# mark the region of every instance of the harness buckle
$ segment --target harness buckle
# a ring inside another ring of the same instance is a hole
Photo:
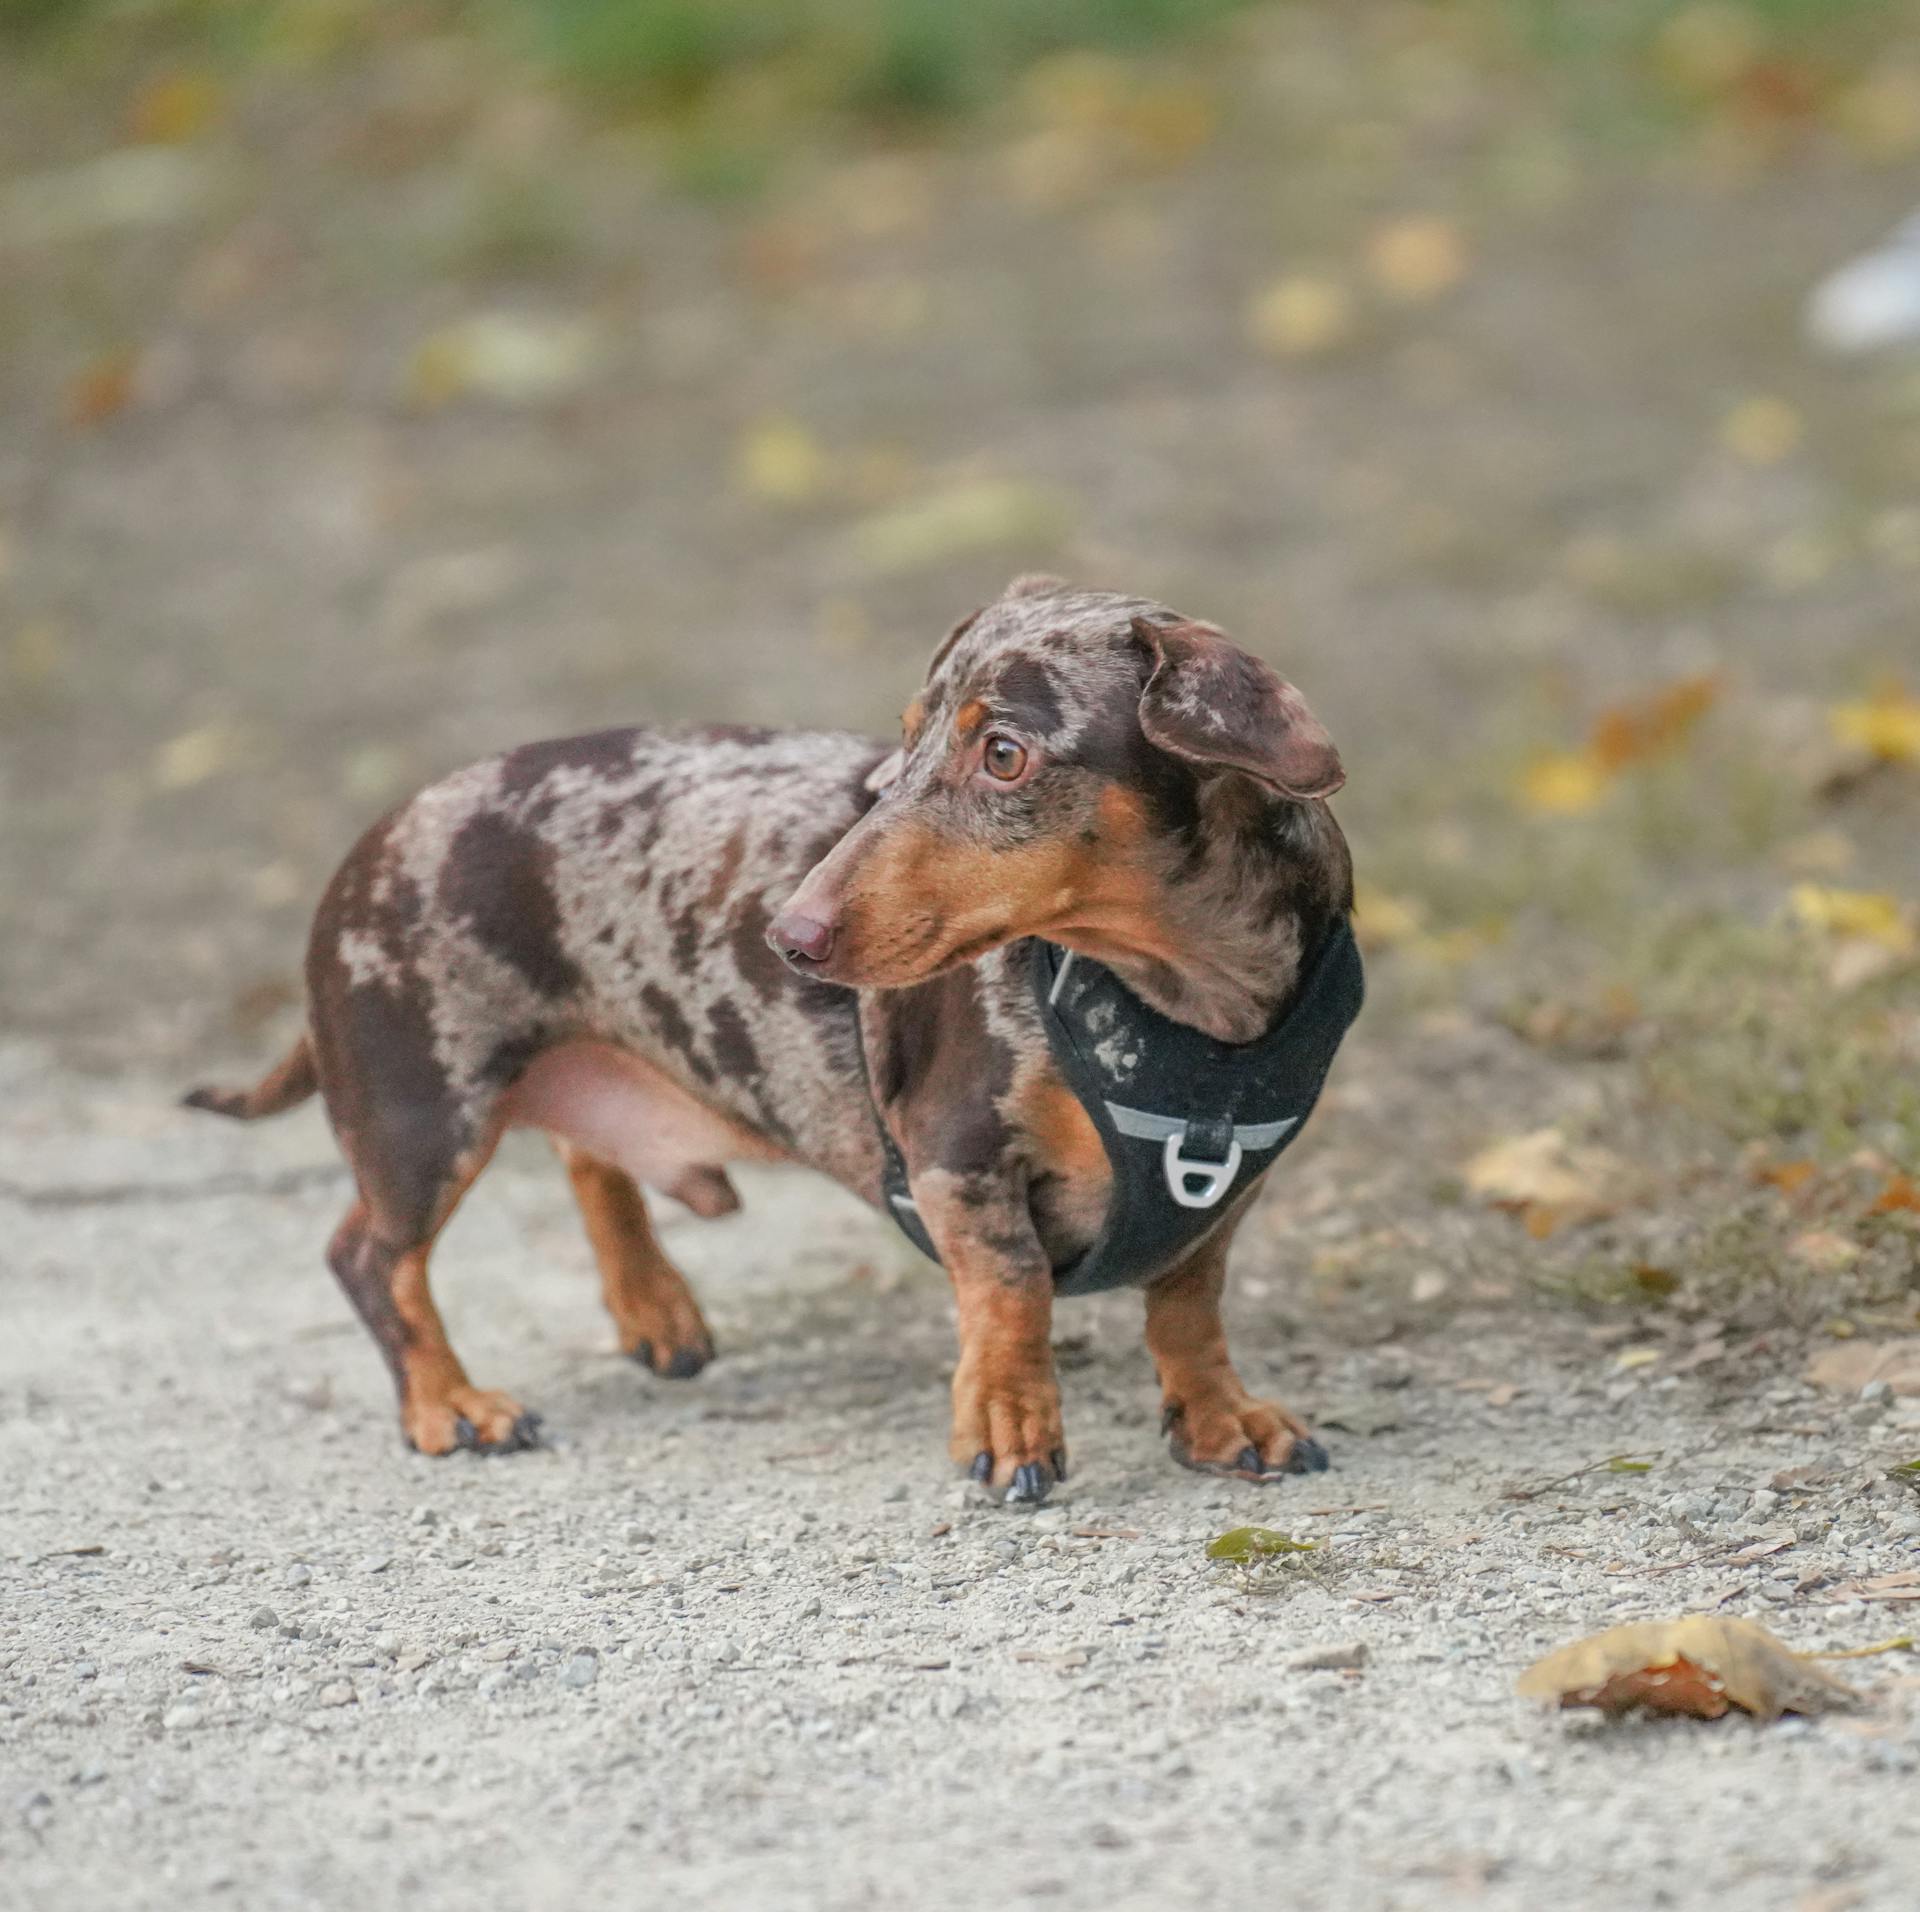
[[[1238,1137],[1230,1134],[1224,1159],[1215,1161],[1184,1156],[1181,1148],[1188,1134],[1185,1124],[1166,1137],[1163,1153],[1164,1177],[1173,1200],[1182,1207],[1199,1210],[1214,1207],[1231,1187],[1243,1160],[1243,1147]]]

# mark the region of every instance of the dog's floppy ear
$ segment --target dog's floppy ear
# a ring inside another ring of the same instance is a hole
[[[1322,799],[1338,790],[1346,780],[1336,748],[1297,690],[1263,662],[1235,646],[1211,626],[1183,621],[1169,624],[1136,617],[1132,631],[1155,661],[1138,706],[1143,733],[1153,745],[1192,762],[1243,771],[1294,800]]]
[[[864,788],[869,792],[880,793],[898,779],[904,767],[905,753],[904,748],[895,748],[864,778]]]

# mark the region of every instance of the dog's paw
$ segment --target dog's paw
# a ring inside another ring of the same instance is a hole
[[[1058,1391],[1051,1374],[1003,1373],[987,1379],[964,1365],[954,1384],[955,1415],[949,1450],[956,1465],[993,1500],[1008,1505],[1040,1503],[1067,1474],[1067,1454]]]
[[[540,1446],[541,1416],[525,1409],[503,1391],[455,1387],[440,1396],[410,1400],[402,1410],[402,1427],[409,1445],[421,1453],[439,1457],[464,1449],[485,1455],[510,1453]]]
[[[657,1346],[652,1339],[642,1338],[626,1350],[631,1360],[662,1378],[675,1380],[688,1379],[698,1374],[715,1358],[713,1343],[703,1333],[699,1338],[676,1345],[664,1343]]]
[[[1021,1462],[1000,1462],[989,1449],[979,1452],[967,1469],[967,1477],[986,1491],[989,1496],[1004,1505],[1038,1504],[1047,1498],[1054,1486],[1067,1477],[1066,1450],[1059,1447],[1045,1459]]]
[[[1164,1403],[1163,1426],[1174,1461],[1191,1470],[1259,1482],[1326,1470],[1330,1463],[1326,1450],[1313,1438],[1306,1423],[1280,1405],[1244,1397]]]

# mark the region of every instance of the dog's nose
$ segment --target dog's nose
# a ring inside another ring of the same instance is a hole
[[[768,931],[768,941],[787,962],[798,969],[816,966],[826,960],[834,941],[834,927],[793,911],[782,911],[773,918]]]

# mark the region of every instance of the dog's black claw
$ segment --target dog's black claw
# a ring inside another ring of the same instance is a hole
[[[642,1340],[630,1350],[629,1358],[637,1364],[651,1369],[653,1360],[653,1347],[650,1341]]]
[[[1068,1474],[1066,1449],[1062,1448],[1053,1451],[1050,1458],[1056,1480],[1064,1482]]]
[[[476,1430],[472,1422],[465,1417],[461,1417],[455,1422],[455,1444],[462,1449],[474,1449],[479,1445]]]
[[[673,1353],[664,1369],[659,1370],[665,1379],[689,1379],[701,1372],[707,1361],[707,1357],[701,1350],[694,1348],[680,1348]]]
[[[1328,1452],[1316,1441],[1307,1437],[1296,1437],[1285,1465],[1285,1472],[1295,1474],[1326,1472],[1331,1464]]]
[[[1027,1463],[1018,1468],[1004,1496],[1005,1504],[1037,1503],[1045,1499],[1053,1484],[1052,1472],[1045,1463]]]
[[[1249,1443],[1242,1450],[1233,1464],[1234,1471],[1258,1477],[1266,1470],[1257,1447]]]
[[[993,1467],[993,1460],[990,1452],[984,1450],[977,1454],[969,1470],[969,1478],[974,1481],[984,1483],[990,1478]]]
[[[544,1418],[537,1412],[529,1411],[522,1414],[513,1424],[508,1441],[501,1444],[503,1450],[526,1449],[540,1446]]]

